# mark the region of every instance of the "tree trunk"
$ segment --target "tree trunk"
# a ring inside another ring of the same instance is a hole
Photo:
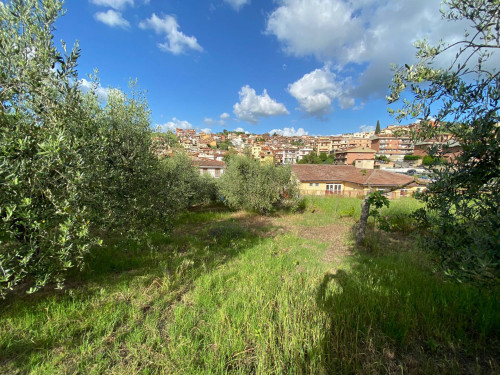
[[[369,195],[367,195],[363,201],[362,205],[361,206],[361,216],[356,231],[356,244],[358,245],[362,245],[363,241],[364,241],[369,214],[370,210]]]

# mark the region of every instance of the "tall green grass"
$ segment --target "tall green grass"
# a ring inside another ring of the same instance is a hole
[[[341,217],[340,210],[357,210],[359,200],[337,200],[329,198],[311,198],[304,214],[283,215],[263,227],[248,225],[249,215],[227,213],[189,213],[182,217],[172,237],[154,233],[147,237],[150,250],[145,251],[142,244],[118,240],[110,241],[104,249],[97,249],[84,272],[72,276],[69,289],[29,296],[21,295],[2,302],[0,309],[0,373],[54,374],[58,373],[115,374],[366,374],[381,373],[450,374],[499,373],[500,302],[498,289],[485,289],[447,281],[435,273],[433,260],[410,240],[386,234],[388,241],[375,255],[350,245],[351,254],[340,263],[328,263],[325,253],[332,250],[332,243],[306,239],[287,231],[287,225],[321,228],[333,223],[345,223],[345,243],[351,243],[349,228],[353,221],[351,216]],[[387,215],[403,215],[414,204],[410,201],[394,205]]]

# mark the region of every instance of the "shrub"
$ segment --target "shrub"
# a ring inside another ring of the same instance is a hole
[[[418,155],[405,155],[404,158],[405,161],[413,161],[421,159],[422,157]]]
[[[388,162],[392,161],[390,159],[390,158],[385,155],[377,155],[376,157],[375,155],[375,160],[383,161]]]
[[[296,198],[298,190],[296,180],[292,178],[290,166],[275,166],[271,164],[266,164],[262,165],[258,162],[247,157],[235,156],[228,161],[227,169],[223,176],[219,179],[219,189],[227,205],[232,208],[241,208],[262,213],[266,213],[279,206],[287,200]]]

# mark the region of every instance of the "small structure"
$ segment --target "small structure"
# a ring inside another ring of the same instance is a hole
[[[404,186],[404,188],[395,190],[387,194],[392,199],[410,195],[417,191],[423,190],[426,187],[417,183],[413,177],[374,169],[358,169],[351,165],[295,164],[291,167],[299,182],[299,190],[302,195],[328,195],[337,194],[352,197],[362,197],[373,190],[388,191],[399,186]]]
[[[225,162],[216,160],[198,158],[193,161],[195,165],[199,166],[200,175],[210,175],[215,178],[218,178],[224,173],[226,165]]]

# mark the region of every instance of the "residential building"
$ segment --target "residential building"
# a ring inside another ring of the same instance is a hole
[[[226,164],[222,161],[213,160],[197,158],[193,160],[194,164],[198,166],[201,175],[209,175],[215,178],[219,178],[224,173]]]
[[[335,154],[335,164],[351,165],[355,165],[354,164],[356,160],[374,160],[375,158],[376,151],[369,148],[361,147],[350,149],[344,151],[340,151]]]
[[[412,194],[425,188],[424,186],[416,183],[413,177],[374,169],[359,169],[350,165],[327,165],[297,164],[292,166],[292,170],[299,181],[299,190],[302,195],[328,195],[337,194],[352,197],[362,197],[371,191],[378,190],[386,192],[389,198],[394,199]],[[390,192],[389,191],[395,188],[399,188]]]
[[[385,155],[394,160],[403,159],[405,155],[413,154],[414,146],[409,136],[405,136],[397,137],[389,135],[379,135],[371,139],[371,149],[375,150],[378,155]]]

